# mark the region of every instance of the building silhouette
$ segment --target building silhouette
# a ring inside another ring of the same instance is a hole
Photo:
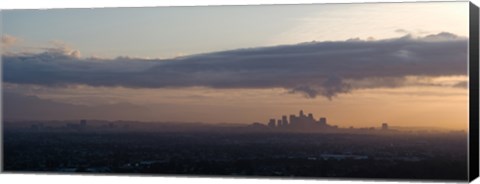
[[[275,122],[276,124],[275,119],[274,120],[273,118],[269,120],[268,126],[272,128],[275,128]]]
[[[280,120],[277,120],[277,127],[282,127],[283,125],[282,120],[278,119]]]
[[[287,117],[288,116],[284,115],[282,117],[282,126],[286,126],[284,127],[288,126],[288,122]]]
[[[273,118],[269,119],[268,123],[263,124],[258,122],[254,123],[255,127],[261,127],[260,124],[272,130],[293,131],[308,131],[306,132],[315,131],[324,131],[322,130],[331,131],[342,131],[346,130],[353,131],[371,131],[376,129],[374,127],[356,128],[352,126],[344,129],[340,128],[336,125],[329,125],[326,117],[319,117],[317,120],[312,112],[307,114],[301,109],[297,115],[293,114],[289,115],[282,115],[279,119]],[[381,126],[379,130],[387,130],[391,131],[389,126],[385,121]]]
[[[382,125],[381,129],[384,130],[388,130],[389,128],[388,124],[386,123],[382,123]]]
[[[281,127],[284,129],[307,130],[311,130],[326,129],[336,128],[336,126],[332,126],[327,124],[327,119],[324,117],[320,117],[317,122],[314,117],[315,116],[311,113],[307,113],[309,114],[307,116],[302,109],[297,116],[293,114],[291,116],[290,114],[288,120],[286,115],[283,115],[280,120],[279,118],[277,121],[273,118],[269,120],[268,125],[269,127],[273,128],[277,128]]]

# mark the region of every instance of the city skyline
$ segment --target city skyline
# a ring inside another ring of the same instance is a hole
[[[378,126],[382,122],[408,127],[417,126],[466,130],[468,126],[468,81],[467,68],[468,2],[439,2],[433,3],[407,3],[291,5],[131,8],[38,10],[2,10],[2,27],[4,120],[43,120],[88,119],[225,123],[250,123],[300,110],[327,117],[337,125],[343,127],[363,127]]]

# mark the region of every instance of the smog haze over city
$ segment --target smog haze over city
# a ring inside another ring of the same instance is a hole
[[[1,30],[3,81],[4,170],[26,172],[72,172],[211,175],[306,177],[391,178],[464,180],[466,171],[468,116],[468,2],[436,2],[432,3],[383,3],[237,6],[17,10],[1,11],[2,25]]]

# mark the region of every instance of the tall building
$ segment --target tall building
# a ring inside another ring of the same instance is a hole
[[[325,117],[321,117],[319,120],[319,124],[322,125],[327,125],[327,119]]]
[[[282,117],[282,125],[284,126],[288,126],[288,122],[289,123],[287,119],[287,117],[288,116],[284,115]]]
[[[275,126],[275,122],[276,124],[275,119],[274,120],[273,118],[269,120],[268,126],[274,128]]]
[[[314,120],[313,115],[312,113],[309,113],[308,116],[309,119]]]
[[[336,128],[335,127],[327,124],[327,119],[324,117],[319,118],[318,121],[315,119],[313,113],[308,113],[308,115],[305,115],[304,111],[300,109],[299,114],[299,116],[293,115],[295,114],[289,115],[289,119],[288,120],[286,115],[282,115],[281,119],[275,119],[273,118],[269,120],[268,125],[269,127],[273,128],[278,127],[282,127],[282,129],[308,130],[313,130],[318,129],[316,130]]]
[[[388,130],[389,127],[387,123],[382,123],[382,125],[381,129],[384,130]]]
[[[290,115],[290,125],[293,125],[297,123],[297,120],[296,122],[297,118],[295,115]]]

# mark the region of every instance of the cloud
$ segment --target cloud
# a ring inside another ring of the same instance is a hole
[[[468,81],[463,81],[459,82],[453,85],[453,87],[461,88],[468,89],[469,85],[468,87],[469,84]]]
[[[435,35],[428,35],[424,37],[413,37],[409,35],[393,39],[377,40],[368,41],[356,39],[332,42],[312,42],[289,45],[240,49],[186,56],[166,60],[142,59],[123,57],[111,59],[80,58],[70,50],[48,50],[41,53],[4,55],[4,81],[9,83],[42,85],[49,86],[64,86],[80,84],[94,86],[119,86],[131,88],[175,88],[199,86],[213,88],[283,88],[293,93],[302,93],[307,97],[314,98],[318,96],[323,96],[330,99],[341,93],[348,93],[356,89],[387,87],[398,87],[413,84],[405,81],[410,76],[431,77],[467,75],[467,39],[448,33],[440,33]]]
[[[343,82],[341,78],[333,76],[330,77],[329,77],[318,86],[312,85],[305,85],[296,87],[291,90],[290,93],[303,93],[306,97],[310,98],[314,98],[320,95],[324,96],[331,100],[335,96],[340,93],[346,93],[352,90],[350,85]]]
[[[409,34],[412,33],[404,29],[396,29],[395,31],[396,33],[405,34]]]
[[[5,34],[3,36],[2,34],[1,40],[2,48],[6,48],[11,46],[12,45],[16,44],[19,40],[17,37],[11,35]]]
[[[428,35],[423,38],[423,40],[430,41],[445,41],[461,39],[463,38],[457,36],[454,34],[446,32],[440,32],[442,33],[432,35]]]
[[[80,58],[81,56],[81,54],[79,50],[72,49],[72,47],[65,43],[61,41],[51,41],[50,44],[54,46],[53,47],[45,48],[46,52],[50,54],[57,55],[61,55],[70,56],[76,58]]]

